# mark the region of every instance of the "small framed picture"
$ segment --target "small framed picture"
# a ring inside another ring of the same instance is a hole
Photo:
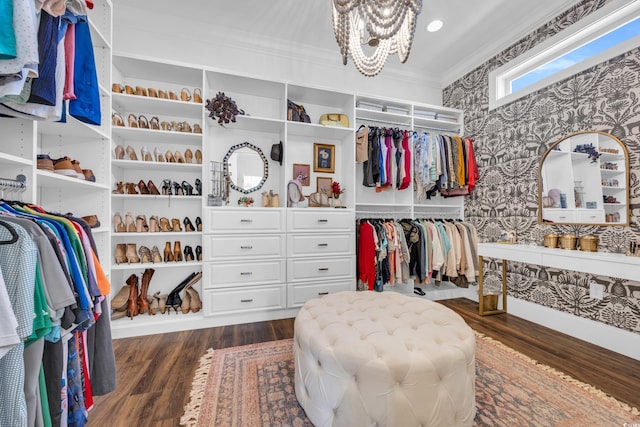
[[[302,186],[310,186],[310,164],[293,164],[293,179],[300,181]]]
[[[332,179],[331,177],[317,177],[317,192],[326,194],[329,197],[331,197]]]
[[[314,172],[334,173],[335,165],[334,166],[335,158],[335,145],[324,144],[314,143]]]

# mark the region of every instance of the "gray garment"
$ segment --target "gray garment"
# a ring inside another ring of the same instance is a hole
[[[24,394],[26,402],[27,412],[27,418],[28,426],[35,426],[37,417],[38,408],[41,404],[39,392],[39,374],[42,361],[44,346],[44,339],[42,338],[35,341],[25,348],[24,353],[24,370],[25,374],[24,387]]]
[[[116,375],[115,358],[113,350],[112,343],[109,309],[106,298],[102,302],[102,315],[98,318],[96,322],[87,332],[87,343],[89,366],[89,370],[91,381],[93,395],[98,396],[104,395],[116,389]]]
[[[46,388],[47,388],[47,398],[52,426],[61,426],[61,379],[63,374],[64,364],[63,357],[63,341],[60,340],[54,343],[46,341],[44,355],[42,360],[43,364]],[[64,343],[65,346],[69,343]]]

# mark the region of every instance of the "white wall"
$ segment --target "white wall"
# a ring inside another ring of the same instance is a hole
[[[187,20],[177,18],[166,11],[142,9],[120,4],[114,6],[113,29],[113,49],[115,54],[128,53],[147,56],[156,59],[166,59],[269,79],[387,97],[437,105],[442,104],[442,89],[440,83],[427,77],[385,69],[378,76],[371,78],[362,76],[350,61],[347,66],[343,66],[337,43],[334,51],[310,52],[302,46],[290,43],[285,46],[280,42],[262,39],[255,39],[250,36],[228,38],[215,24],[215,16],[211,20],[211,27],[194,26]]]

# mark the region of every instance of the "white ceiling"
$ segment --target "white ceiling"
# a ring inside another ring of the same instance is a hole
[[[392,70],[415,75],[427,75],[436,82],[450,83],[577,2],[577,0],[424,0],[423,9],[418,19],[413,47],[407,63],[401,65],[397,58],[389,58],[385,70]],[[341,65],[341,58],[332,29],[330,0],[190,0],[179,2],[172,0],[113,0],[116,19],[119,5],[127,9],[128,13],[134,8],[139,11],[135,19],[144,26],[149,11],[169,13],[176,24],[174,31],[186,32],[193,31],[194,38],[206,34],[214,47],[217,42],[223,43],[227,40],[241,40],[260,47],[277,46],[280,52],[289,48],[294,56],[304,52],[314,52],[327,60],[334,60]],[[436,33],[428,33],[424,27],[434,18],[442,19],[445,24],[443,29]],[[348,67],[354,67],[349,60]]]

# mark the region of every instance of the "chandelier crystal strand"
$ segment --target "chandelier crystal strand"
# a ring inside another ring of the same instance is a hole
[[[422,0],[332,0],[332,13],[334,33],[343,59],[343,64],[347,65],[347,56],[351,56],[355,66],[364,76],[375,76],[381,71],[389,55],[397,53],[402,64],[408,59],[418,16],[422,8]],[[367,56],[362,47],[365,43],[375,48],[372,56]]]

